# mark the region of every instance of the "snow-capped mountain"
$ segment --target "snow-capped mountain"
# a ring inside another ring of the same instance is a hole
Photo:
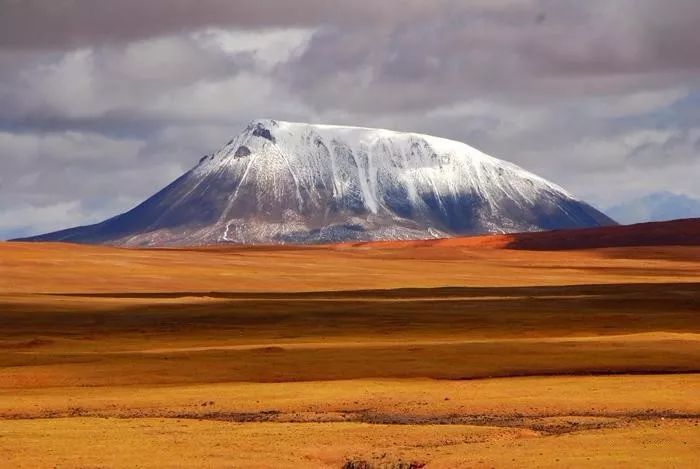
[[[510,232],[597,226],[615,224],[612,220],[557,186],[512,164],[489,156],[463,143],[425,135],[376,129],[257,120],[213,155],[205,157],[191,170],[131,211],[95,225],[69,229],[28,239],[137,246],[196,245],[223,242],[250,243],[307,243],[355,240],[413,239],[495,232]]]

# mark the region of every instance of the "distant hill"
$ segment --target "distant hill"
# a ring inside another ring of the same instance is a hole
[[[638,223],[654,221],[662,221],[689,218],[700,217],[700,200],[683,195],[669,192],[657,192],[612,207],[604,211],[611,217],[620,223],[625,224]]]

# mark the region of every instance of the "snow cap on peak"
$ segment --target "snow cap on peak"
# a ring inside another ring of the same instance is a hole
[[[277,121],[270,119],[257,119],[252,121],[246,128],[246,133],[256,137],[264,138],[274,143],[276,142],[273,132],[274,128],[278,127],[279,125]]]
[[[278,127],[280,121],[274,119],[264,118],[257,119],[251,120],[246,129],[252,129],[260,126],[269,128],[270,127]]]

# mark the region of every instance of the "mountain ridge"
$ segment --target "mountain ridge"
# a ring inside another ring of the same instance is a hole
[[[612,220],[556,185],[511,163],[494,158],[463,143],[423,134],[357,127],[298,123],[260,119],[254,121],[218,151],[201,159],[195,167],[134,209],[100,223],[27,238],[23,240],[51,240],[131,246],[196,245],[229,242],[245,244],[323,243],[353,240],[416,239],[496,232],[534,231],[615,224]]]

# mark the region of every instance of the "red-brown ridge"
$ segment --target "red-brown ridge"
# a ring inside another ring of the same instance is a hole
[[[382,241],[341,244],[346,246],[361,247],[428,247],[432,246],[505,249],[540,250],[564,250],[643,246],[689,246],[700,245],[700,218],[667,221],[591,228],[537,232],[486,235],[425,240],[399,241]]]

